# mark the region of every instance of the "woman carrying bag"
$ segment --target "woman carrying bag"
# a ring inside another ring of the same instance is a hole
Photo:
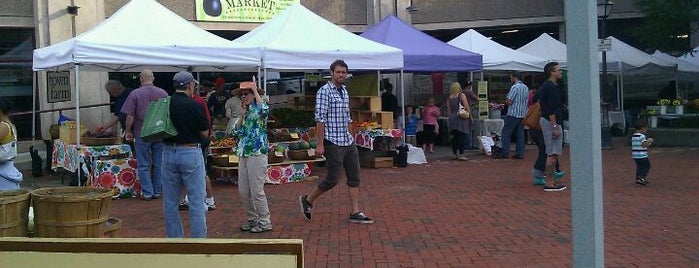
[[[454,82],[451,87],[449,98],[446,103],[447,109],[449,128],[452,135],[452,150],[455,160],[460,160],[464,161],[468,160],[465,155],[465,151],[467,142],[467,139],[470,139],[470,134],[472,117],[470,113],[470,107],[466,96],[462,91],[460,84],[458,82]]]

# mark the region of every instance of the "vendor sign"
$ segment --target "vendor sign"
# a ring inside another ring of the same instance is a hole
[[[196,20],[201,21],[232,22],[259,22],[263,23],[271,19],[276,15],[280,13],[292,4],[299,2],[299,0],[195,0],[195,8]]]
[[[47,99],[48,103],[52,103],[70,101],[71,99],[71,93],[70,72],[47,72]]]

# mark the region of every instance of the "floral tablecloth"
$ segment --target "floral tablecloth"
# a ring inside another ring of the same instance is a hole
[[[305,163],[298,163],[283,165],[270,165],[267,170],[267,177],[265,183],[272,184],[283,184],[303,181],[306,177],[310,176],[312,168],[313,162],[309,162]]]
[[[373,150],[374,148],[374,142],[376,138],[381,136],[385,137],[389,137],[395,139],[401,138],[404,132],[400,129],[374,129],[368,130],[358,130],[355,135],[355,145]]]
[[[140,191],[140,183],[137,176],[137,161],[132,158],[122,158],[124,159],[101,160],[95,160],[95,168],[92,173],[91,180],[91,186],[94,188],[99,188],[112,189],[113,194],[113,198],[135,198]]]
[[[54,143],[52,154],[52,169],[63,168],[71,172],[76,172],[79,164],[89,162],[90,165],[86,166],[89,170],[93,170],[94,165],[93,161],[98,159],[107,158],[125,158],[132,157],[131,147],[128,144],[96,146],[90,146],[71,144],[67,144],[57,139]]]

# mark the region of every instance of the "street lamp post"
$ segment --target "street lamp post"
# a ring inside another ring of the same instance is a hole
[[[606,49],[602,49],[602,69],[601,90],[604,97],[603,116],[602,120],[603,124],[601,129],[602,149],[612,149],[611,132],[609,121],[609,115],[608,111],[610,107],[610,103],[606,103],[610,100],[610,92],[609,94],[607,71]],[[598,16],[602,21],[600,27],[600,43],[605,42],[607,38],[606,27],[607,19],[611,13],[614,3],[610,0],[602,0],[602,2],[598,2],[597,6],[598,10]]]

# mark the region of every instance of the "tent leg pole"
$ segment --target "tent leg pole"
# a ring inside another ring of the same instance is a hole
[[[76,124],[76,140],[78,147],[81,142],[81,119],[79,107],[80,107],[80,94],[79,71],[79,65],[75,65],[75,92],[76,100],[75,98]],[[79,163],[76,171],[77,175],[77,184],[80,188],[82,182],[81,181],[81,164]]]
[[[403,119],[405,122],[405,98],[404,79],[404,73],[402,68],[400,72],[401,98],[401,107],[400,111],[401,111],[403,115]],[[405,130],[405,125],[403,122],[402,137],[402,143],[405,144],[406,137]]]

